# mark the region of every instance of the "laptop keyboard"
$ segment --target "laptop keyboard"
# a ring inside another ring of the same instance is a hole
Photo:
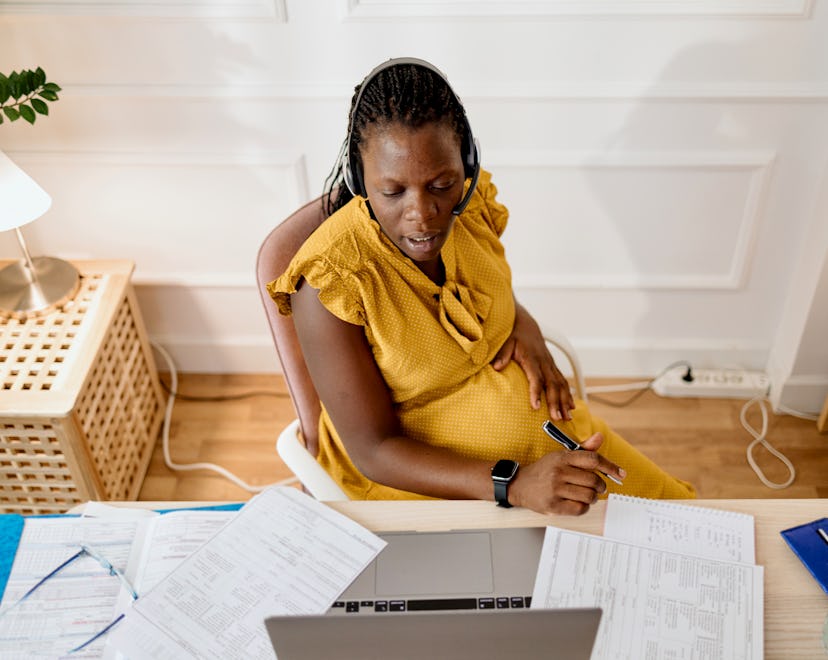
[[[504,596],[502,597],[463,598],[433,599],[381,600],[361,600],[336,601],[332,607],[349,614],[357,614],[361,612],[405,612],[422,611],[492,609],[516,609],[529,608],[531,604],[531,596]]]

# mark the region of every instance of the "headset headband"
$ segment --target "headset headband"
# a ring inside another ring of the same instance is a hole
[[[352,149],[354,125],[364,91],[377,75],[389,68],[401,65],[415,65],[436,73],[445,83],[461,110],[463,123],[463,135],[461,149],[465,178],[471,178],[471,182],[464,196],[451,212],[455,215],[460,215],[469,202],[476,186],[480,172],[480,151],[479,144],[473,135],[462,103],[451,87],[445,75],[430,63],[421,59],[404,57],[391,59],[375,67],[365,78],[361,84],[351,113],[343,158],[343,175],[346,186],[354,196],[358,195],[367,199],[368,195],[365,188],[362,169],[357,157],[357,149]]]

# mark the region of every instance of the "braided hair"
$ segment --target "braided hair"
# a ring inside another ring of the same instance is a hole
[[[322,200],[324,213],[328,216],[346,204],[353,196],[345,184],[343,174],[344,156],[351,148],[361,167],[362,161],[360,146],[364,141],[366,130],[372,125],[399,123],[410,128],[419,128],[430,123],[448,122],[462,142],[464,134],[465,117],[463,108],[443,77],[436,72],[415,63],[400,63],[382,70],[370,80],[357,86],[352,98],[349,120],[352,131],[346,138],[336,162],[326,180]],[[366,88],[359,94],[365,84]]]

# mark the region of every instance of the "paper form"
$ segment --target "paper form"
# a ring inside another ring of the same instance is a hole
[[[591,660],[639,660],[643,658],[719,658],[731,660],[761,660],[763,656],[763,567],[754,565],[705,558],[549,527],[546,532],[532,600],[532,608],[601,607],[603,614]]]
[[[611,494],[608,499],[604,530],[604,537],[646,545],[652,547],[724,560],[755,563],[754,516],[736,512],[656,500]]]
[[[356,523],[295,489],[275,487],[264,491],[252,499],[206,543],[184,560],[179,567],[160,581],[150,592],[138,600],[110,636],[110,644],[133,660],[193,657],[230,659],[273,658],[274,653],[263,623],[267,616],[279,614],[323,614],[341,593],[385,546],[385,542]]]
[[[128,564],[130,571],[128,575],[140,595],[146,594],[163,578],[180,565],[180,563],[217,533],[219,529],[236,515],[237,511],[225,511],[188,511],[170,512],[147,521],[143,530],[135,544]]]
[[[127,565],[127,576],[135,587],[140,597],[148,592],[168,574],[177,568],[188,556],[209,539],[236,514],[234,510],[181,510],[167,513],[142,522]],[[126,660],[125,656],[118,652],[108,640],[101,656],[108,660]],[[123,612],[133,604],[128,594],[122,592],[118,605]]]
[[[25,601],[0,618],[0,657],[6,659],[59,658],[101,630],[114,619],[118,597],[122,590],[120,581],[91,557],[82,556],[47,581]],[[124,571],[138,522],[134,520],[104,520],[69,517],[26,518],[16,556],[3,598],[2,609],[10,606],[43,577],[79,550],[81,544],[88,544],[118,568]],[[71,658],[100,658],[104,643],[102,638]]]

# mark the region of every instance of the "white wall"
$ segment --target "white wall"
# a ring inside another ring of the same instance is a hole
[[[588,375],[652,375],[675,359],[689,359],[701,366],[740,366],[772,372],[776,401],[816,411],[828,391],[827,207],[824,195],[828,162],[828,0],[571,0],[418,2],[414,0],[180,0],[150,5],[138,0],[20,0],[0,3],[0,61],[6,70],[40,66],[65,89],[47,119],[0,125],[0,147],[52,194],[53,210],[25,230],[33,251],[68,258],[130,258],[136,262],[135,283],[151,336],[170,350],[182,370],[216,372],[273,371],[279,369],[252,278],[256,248],[267,231],[300,203],[318,194],[340,145],[353,86],[376,64],[389,57],[414,54],[441,66],[462,98],[512,219],[506,238],[518,296],[542,321],[564,330],[581,354]],[[0,256],[17,256],[13,237],[2,235]]]

